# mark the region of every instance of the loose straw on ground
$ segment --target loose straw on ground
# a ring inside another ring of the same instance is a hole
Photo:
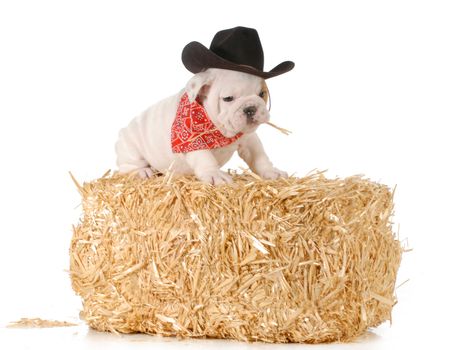
[[[21,318],[19,321],[12,322],[7,325],[8,328],[45,328],[62,327],[66,327],[77,326],[77,324],[64,321],[49,320],[45,320],[40,318]]]
[[[394,288],[402,251],[401,244],[393,234],[390,220],[393,208],[392,191],[385,186],[356,176],[343,179],[326,179],[321,172],[301,178],[264,180],[248,173],[241,175],[233,175],[234,183],[216,187],[199,182],[192,176],[173,178],[170,174],[145,180],[127,175],[111,175],[77,186],[82,197],[83,217],[74,229],[70,251],[70,269],[72,285],[83,301],[82,318],[96,330],[125,333],[139,332],[169,336],[227,338],[249,341],[314,343],[351,340],[390,318],[395,301]]]

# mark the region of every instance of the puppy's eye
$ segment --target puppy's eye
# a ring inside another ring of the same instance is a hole
[[[259,97],[264,98],[266,93],[264,92],[266,91],[262,91],[259,93]]]
[[[224,96],[223,101],[228,102],[230,102],[234,100],[234,97],[232,96],[228,96],[226,97],[225,98]]]

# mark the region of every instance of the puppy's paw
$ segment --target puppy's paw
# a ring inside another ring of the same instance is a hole
[[[150,178],[154,176],[154,172],[152,168],[150,167],[143,167],[145,168],[141,168],[135,171],[136,175],[143,179],[145,179]]]
[[[227,183],[232,183],[232,179],[231,176],[224,172],[219,170],[210,170],[212,171],[208,171],[197,174],[198,179],[203,182],[215,185],[219,185]]]
[[[264,170],[258,173],[262,178],[266,179],[270,179],[272,180],[280,178],[288,178],[288,174],[284,171],[272,167]]]

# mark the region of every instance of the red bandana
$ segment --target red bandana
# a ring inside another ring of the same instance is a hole
[[[198,99],[190,103],[186,93],[182,96],[178,106],[176,116],[171,129],[171,144],[173,153],[185,153],[198,150],[211,149],[227,146],[232,143],[242,136],[241,132],[231,138],[225,137],[215,126],[209,118],[203,106]]]

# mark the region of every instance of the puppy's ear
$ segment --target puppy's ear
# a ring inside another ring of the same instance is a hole
[[[264,91],[264,96],[263,98],[266,104],[270,101],[269,100],[270,96],[268,87],[264,79],[263,81],[262,79],[261,84],[261,89],[263,93]]]
[[[212,77],[211,73],[209,70],[202,72],[196,74],[190,79],[186,85],[185,90],[188,96],[190,102],[192,102],[198,97],[196,96],[201,96],[206,95],[212,81]]]
[[[262,80],[261,86],[262,90],[264,93],[264,98],[263,98],[266,104],[267,109],[270,111],[271,107],[271,99],[269,90],[267,85],[265,81],[266,80]]]

